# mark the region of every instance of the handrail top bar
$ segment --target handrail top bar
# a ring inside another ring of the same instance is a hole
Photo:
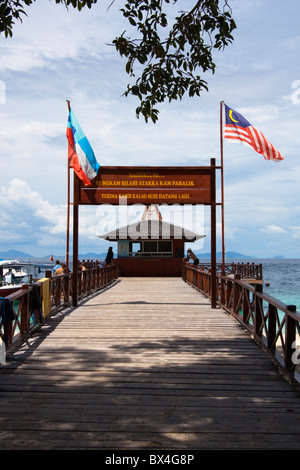
[[[300,340],[300,313],[296,311],[296,305],[288,305],[263,292],[263,284],[254,280],[242,278],[240,273],[228,276],[217,274],[214,279],[210,269],[200,269],[183,262],[182,278],[189,284],[208,297],[212,297],[213,282],[217,283],[215,289],[217,296],[217,305],[234,318],[248,331],[253,339],[265,350],[270,354],[270,358],[279,366],[287,380],[300,384],[299,364]]]
[[[295,320],[300,322],[300,312],[296,311],[295,312],[288,309],[288,305],[279,300],[272,296],[264,292],[259,292],[254,285],[242,278],[239,279],[234,276],[230,275],[217,273],[216,277],[224,281],[233,282],[242,287],[247,288],[248,292],[254,293],[260,298],[265,301],[287,314]],[[194,271],[203,273],[207,272],[208,275],[210,275],[210,271],[208,269],[207,271],[199,270],[199,268],[188,263],[185,263],[188,268]],[[210,263],[205,263],[206,266]],[[259,264],[254,266],[260,266]],[[199,262],[199,267],[201,267]]]

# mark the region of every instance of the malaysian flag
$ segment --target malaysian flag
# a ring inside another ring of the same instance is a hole
[[[261,154],[267,160],[280,161],[284,159],[278,150],[266,139],[262,133],[258,131],[240,114],[224,104],[225,108],[225,133],[224,137],[227,139],[238,140],[253,147],[255,151]]]

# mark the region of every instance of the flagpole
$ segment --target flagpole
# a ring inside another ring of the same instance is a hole
[[[225,272],[225,237],[224,216],[224,183],[223,162],[223,105],[224,101],[221,101],[220,104],[220,148],[221,170],[221,200],[222,228],[222,273],[224,276]]]
[[[69,160],[67,157],[67,218],[66,239],[66,263],[67,271],[69,271],[69,235],[70,215],[70,167]],[[68,112],[70,112],[70,101],[66,99],[68,106]]]

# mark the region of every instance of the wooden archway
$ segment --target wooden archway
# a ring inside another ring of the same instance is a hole
[[[77,285],[78,263],[78,247],[79,205],[92,205],[109,204],[118,205],[126,198],[126,205],[141,204],[196,204],[210,205],[211,209],[211,295],[211,307],[216,308],[216,184],[216,170],[215,159],[211,159],[210,166],[198,167],[157,167],[105,166],[100,167],[98,174],[94,179],[91,186],[85,187],[74,173],[73,228],[73,306],[77,306],[78,294]]]

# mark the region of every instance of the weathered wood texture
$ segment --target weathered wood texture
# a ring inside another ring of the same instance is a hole
[[[298,391],[282,377],[268,357],[252,340],[239,324],[220,309],[211,309],[209,300],[180,279],[168,278],[121,278],[114,286],[80,304],[78,308],[59,313],[43,326],[41,332],[33,337],[0,368],[0,404],[1,410],[0,449],[227,449],[300,449],[300,403]]]

